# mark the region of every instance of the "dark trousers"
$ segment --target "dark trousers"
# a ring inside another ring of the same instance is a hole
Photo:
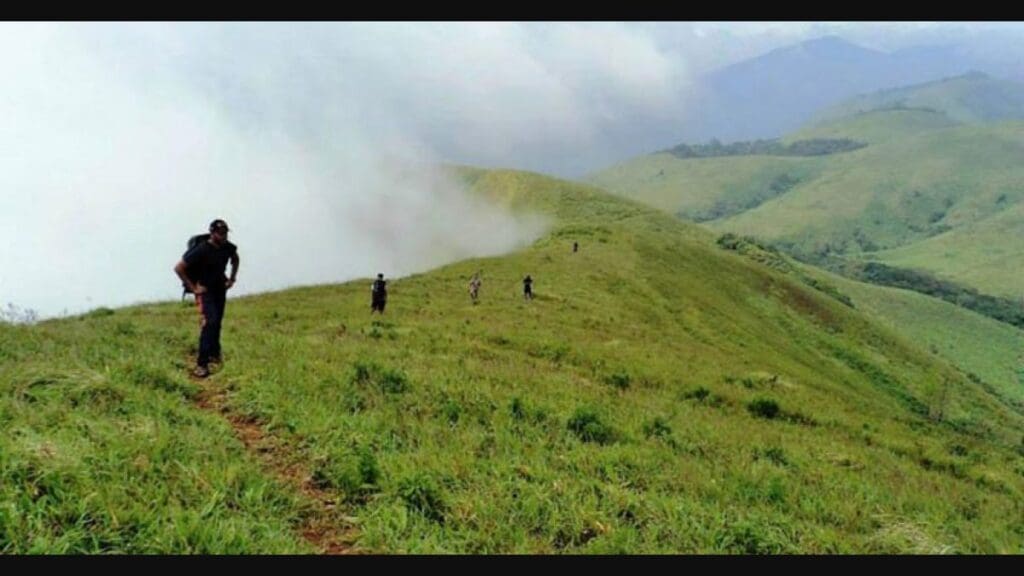
[[[226,303],[226,292],[207,292],[196,297],[197,306],[202,317],[197,365],[206,367],[209,363],[211,357],[221,357],[221,351],[220,338],[222,321]]]

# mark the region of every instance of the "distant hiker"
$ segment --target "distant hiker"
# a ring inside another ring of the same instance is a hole
[[[574,241],[573,246],[573,251],[574,253],[578,252],[578,242]]]
[[[533,280],[531,276],[527,275],[523,280],[524,299],[532,300],[533,298],[532,286]]]
[[[239,267],[238,247],[227,240],[229,229],[225,221],[217,219],[209,224],[209,234],[204,240],[195,243],[175,266],[174,271],[181,280],[187,292],[194,293],[200,317],[201,328],[197,361],[192,375],[203,379],[209,375],[209,362],[220,363],[222,354],[220,341],[221,327],[226,305],[226,291],[235,284]],[[230,261],[232,267],[230,277],[225,276],[226,265]]]
[[[469,283],[469,293],[471,297],[472,302],[476,304],[478,300],[479,291],[482,281],[481,281],[479,273],[476,273],[473,277]]]
[[[372,298],[371,303],[371,314],[375,311],[379,311],[382,315],[386,306],[387,294],[387,283],[383,278],[383,274],[379,273],[376,280],[371,284],[371,294]]]

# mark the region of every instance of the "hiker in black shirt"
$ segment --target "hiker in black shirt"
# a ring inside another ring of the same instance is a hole
[[[524,299],[532,300],[533,298],[532,286],[533,280],[531,276],[527,275],[523,280]]]
[[[209,362],[221,363],[221,346],[220,341],[221,327],[226,301],[226,291],[235,284],[239,266],[239,259],[236,246],[227,240],[229,229],[224,220],[216,219],[209,225],[210,234],[208,239],[187,252],[174,268],[176,273],[189,290],[195,294],[197,306],[201,316],[201,329],[197,365],[193,373],[195,377],[203,378],[209,375]],[[225,277],[226,266],[230,260],[232,267],[230,277]]]
[[[375,311],[379,311],[382,315],[386,306],[387,296],[387,283],[383,278],[383,274],[379,273],[376,280],[371,284],[371,314]]]

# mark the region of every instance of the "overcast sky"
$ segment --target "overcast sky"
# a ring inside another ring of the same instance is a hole
[[[371,276],[407,274],[473,255],[498,254],[527,244],[545,229],[542,219],[514,217],[472,199],[430,166],[444,162],[533,170],[570,177],[673,143],[697,77],[704,72],[805,39],[831,34],[880,50],[966,40],[999,56],[1022,31],[1021,24],[893,23],[702,23],[130,23],[102,24],[0,23],[0,280],[0,302],[35,309],[45,316],[179,296],[180,288],[171,270],[189,235],[203,231],[213,217],[227,219],[243,260],[237,293]]]

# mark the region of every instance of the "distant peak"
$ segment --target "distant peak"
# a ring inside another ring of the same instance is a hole
[[[775,49],[771,53],[780,54],[804,53],[824,57],[833,57],[837,55],[845,55],[873,53],[877,51],[850,42],[837,35],[830,35],[810,39],[794,44]]]
[[[806,46],[817,45],[854,45],[837,35],[827,35],[821,37],[810,39],[800,43]]]
[[[971,80],[985,80],[990,78],[990,76],[984,72],[974,69],[973,69],[960,76],[960,78]]]
[[[803,41],[799,46],[804,50],[811,53],[826,55],[860,53],[873,53],[877,51],[859,45],[846,40],[841,37],[835,35],[831,35]]]

